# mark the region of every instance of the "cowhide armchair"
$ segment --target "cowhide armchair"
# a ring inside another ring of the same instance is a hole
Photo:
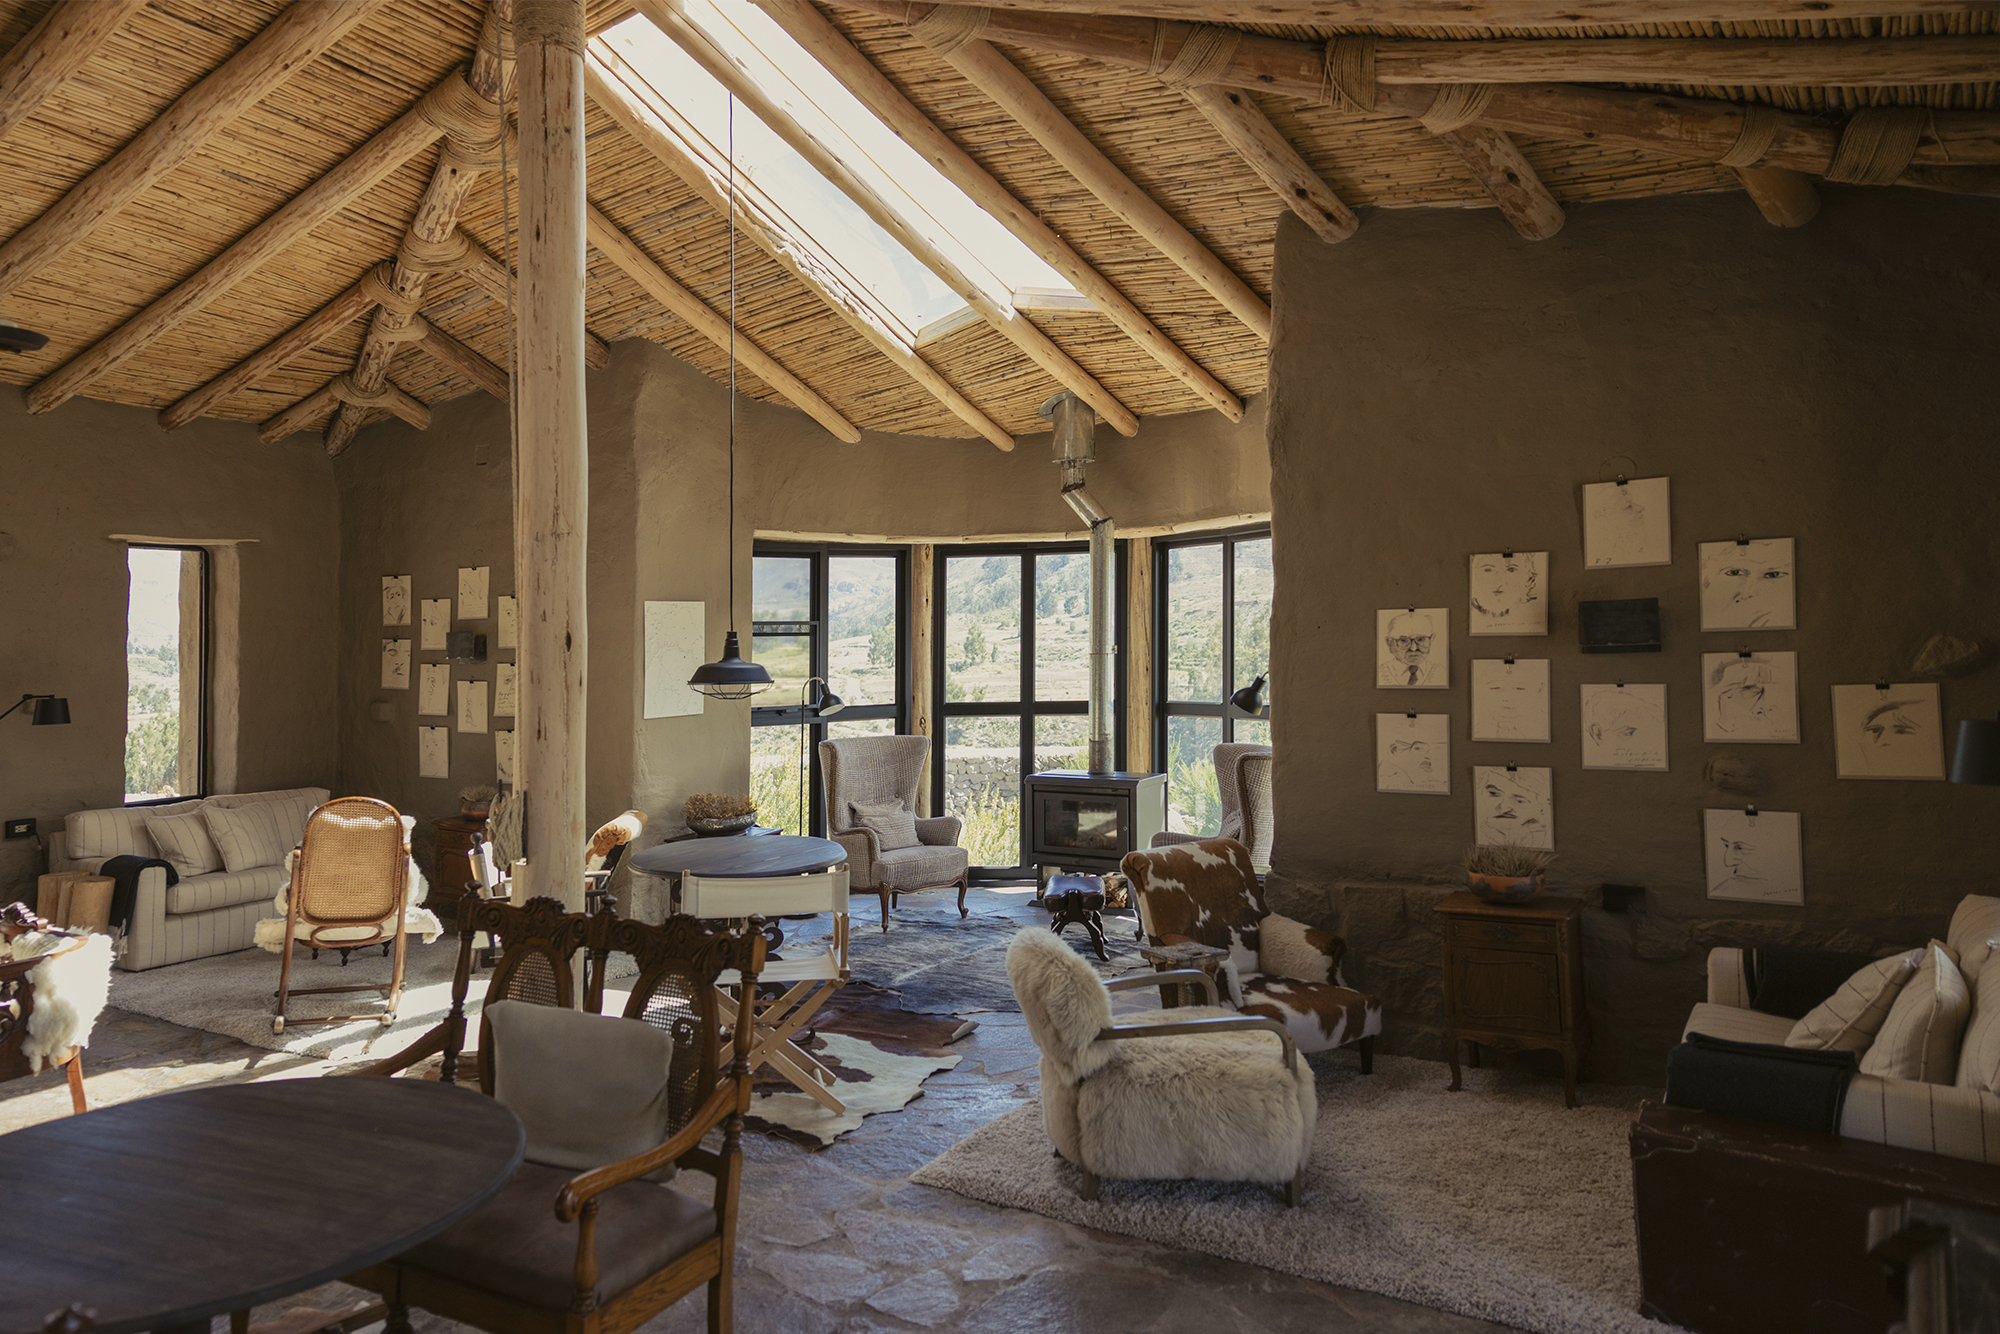
[[[1222,969],[1230,1003],[1242,1013],[1275,1019],[1287,1028],[1303,1052],[1314,1052],[1355,1044],[1364,1074],[1372,1071],[1373,1039],[1381,1031],[1381,1007],[1377,1000],[1345,986],[1339,967],[1346,947],[1343,938],[1269,911],[1246,848],[1232,839],[1219,838],[1128,853],[1120,863],[1137,896],[1143,927],[1153,945],[1196,943],[1230,951]]]

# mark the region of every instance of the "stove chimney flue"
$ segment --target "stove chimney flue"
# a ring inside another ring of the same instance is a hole
[[[1090,527],[1090,584],[1089,773],[1108,774],[1114,771],[1110,708],[1115,660],[1112,638],[1114,522],[1087,491],[1084,475],[1085,465],[1094,461],[1095,411],[1074,394],[1066,391],[1041,404],[1040,415],[1054,424],[1054,460],[1063,470],[1063,498]]]

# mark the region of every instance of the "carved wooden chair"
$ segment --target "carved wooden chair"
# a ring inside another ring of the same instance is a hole
[[[710,1331],[732,1329],[731,1292],[741,1164],[740,1134],[752,1087],[748,1060],[754,1035],[746,1025],[729,1033],[726,1072],[716,984],[732,971],[754,988],[768,942],[761,918],[740,934],[716,929],[683,915],[656,926],[615,916],[607,906],[592,915],[564,913],[558,901],[539,897],[519,906],[467,896],[459,904],[459,952],[451,1011],[444,1023],[405,1052],[357,1073],[389,1075],[441,1052],[441,1079],[456,1082],[465,1055],[466,1003],[476,934],[496,935],[505,948],[490,980],[485,1005],[504,999],[575,1009],[579,995],[571,959],[584,952],[581,1009],[602,1014],[607,963],[614,952],[632,956],[639,970],[621,1014],[670,1034],[667,1140],[644,1152],[583,1171],[529,1160],[494,1200],[438,1237],[346,1280],[381,1295],[390,1307],[386,1334],[409,1334],[412,1306],[498,1334],[626,1334],[705,1283]],[[713,1205],[705,1205],[650,1177],[670,1170],[699,1170],[714,1177]],[[482,1010],[476,1068],[482,1092],[495,1092],[494,1043]],[[719,1129],[719,1147],[703,1148],[703,1139]]]
[[[386,801],[350,796],[323,803],[309,817],[296,855],[286,898],[286,914],[280,949],[281,969],[271,1030],[281,1034],[287,1025],[343,1023],[374,1017],[386,1028],[394,1022],[401,995],[406,961],[410,850],[401,814]],[[343,965],[350,950],[378,944],[394,951],[391,982],[294,989],[289,982],[295,947],[341,950]],[[386,1004],[380,1014],[293,1018],[286,1013],[292,996],[361,992],[383,992]]]

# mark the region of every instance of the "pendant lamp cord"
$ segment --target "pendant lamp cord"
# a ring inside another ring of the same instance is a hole
[[[734,180],[733,126],[735,100],[732,92],[729,96],[727,118],[729,233],[729,350],[728,457],[728,515],[729,623],[733,633],[737,627],[734,618],[734,580],[735,558],[733,534],[734,508],[734,439],[736,420],[736,359],[735,350],[737,293],[736,288],[736,206]]]

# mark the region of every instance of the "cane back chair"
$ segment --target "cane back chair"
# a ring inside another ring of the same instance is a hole
[[[395,1020],[403,986],[407,948],[405,912],[408,903],[410,848],[400,813],[387,802],[365,797],[347,797],[325,802],[307,820],[286,894],[286,915],[280,977],[272,1023],[273,1033],[282,1033],[287,1025],[343,1023],[375,1018],[386,1028]],[[392,979],[386,988],[379,983],[294,989],[289,982],[295,946],[341,950],[344,964],[349,950],[377,944],[393,949]],[[292,996],[376,991],[385,994],[386,1007],[380,1014],[293,1018],[286,1013]]]

